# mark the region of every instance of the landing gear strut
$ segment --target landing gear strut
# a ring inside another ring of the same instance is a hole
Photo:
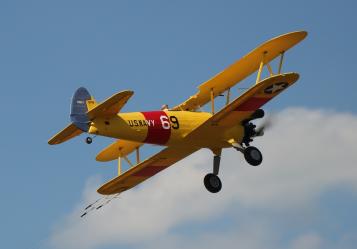
[[[213,173],[211,173],[207,174],[204,178],[204,184],[207,190],[212,193],[216,193],[220,191],[222,187],[222,184],[220,179],[218,176],[220,163],[220,159],[221,159],[220,155],[216,155],[214,156],[213,167]]]
[[[232,146],[239,151],[243,153],[245,159],[249,164],[253,166],[257,166],[260,165],[263,159],[262,154],[256,147],[250,146],[250,142],[252,142],[254,137],[262,136],[264,133],[264,125],[260,128],[256,129],[256,125],[255,125],[249,121],[253,121],[252,120],[264,117],[264,111],[261,109],[257,109],[251,116],[251,117],[247,119],[242,122],[242,125],[244,129],[244,135],[241,143],[232,143]]]

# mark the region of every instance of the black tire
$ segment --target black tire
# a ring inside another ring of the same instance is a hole
[[[257,166],[260,165],[263,159],[262,153],[255,147],[251,146],[249,147],[247,147],[244,151],[244,155],[245,159],[249,164],[253,166]]]
[[[222,187],[222,184],[220,178],[218,176],[211,173],[208,173],[204,178],[204,184],[207,190],[212,193],[216,193],[220,191]]]
[[[85,140],[87,144],[91,144],[93,140],[92,139],[91,137],[87,137],[86,140]]]

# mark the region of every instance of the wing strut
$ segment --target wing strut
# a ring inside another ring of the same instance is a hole
[[[261,74],[264,68],[264,66],[266,66],[269,72],[270,76],[274,76],[275,75],[273,71],[271,65],[270,67],[269,61],[265,62],[266,54],[268,54],[268,52],[266,51],[264,51],[262,57],[262,59],[260,63],[258,73],[257,72],[256,84],[258,84],[260,82],[261,78]],[[280,52],[280,57],[278,71],[277,75],[280,74],[281,74],[282,67],[283,65],[284,55],[285,51],[281,51],[283,52]]]
[[[131,163],[131,161],[126,157],[128,156],[123,156],[123,157],[130,166],[131,167],[135,166]]]
[[[136,149],[136,156],[137,164],[141,163],[140,162],[140,151],[138,146]]]
[[[265,51],[264,50],[262,57],[262,59],[260,63],[259,69],[257,74],[256,83],[257,84],[259,83],[261,75],[261,73],[263,69],[265,56],[267,52]]]
[[[118,176],[121,175],[122,170],[121,161],[121,157],[119,157],[118,160]]]
[[[281,72],[282,67],[283,63],[284,55],[285,51],[281,52],[280,56],[280,60],[279,65],[278,74],[282,73]]]
[[[213,116],[214,114],[215,109],[214,102],[214,92],[212,87],[210,92],[211,102],[211,110]]]
[[[126,155],[123,155],[118,157],[118,176],[120,176],[122,171],[122,166],[121,159],[124,158],[127,163],[128,163],[130,167],[131,167],[135,166],[133,164]],[[140,146],[139,146],[135,149],[136,151],[136,164],[139,164],[140,162],[140,149],[139,151]]]
[[[230,102],[230,88],[227,89],[226,101],[226,105],[228,105]]]
[[[122,173],[122,160],[120,159],[124,158],[126,162],[127,162],[131,169],[134,166],[132,162],[131,162],[127,156],[123,155],[123,156],[118,157],[118,175],[119,177]]]
[[[273,76],[274,74],[272,68],[269,63],[268,61],[266,64],[266,65],[268,69],[270,76]]]

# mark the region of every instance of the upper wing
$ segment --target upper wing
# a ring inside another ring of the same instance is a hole
[[[131,188],[135,186],[170,166],[198,150],[198,148],[182,147],[168,147],[134,167],[122,174],[114,178],[99,188],[97,192],[104,195],[109,195],[122,192]]]
[[[286,74],[276,75],[263,80],[248,90],[243,94],[225,107],[202,124],[189,134],[187,135],[186,139],[198,139],[209,132],[212,126],[220,126],[231,127],[250,117],[254,111],[258,109],[298,80],[299,76],[297,73],[288,73]]]
[[[82,131],[77,128],[73,123],[71,123],[65,128],[54,136],[48,141],[48,144],[52,145],[59,144],[68,140],[82,133]]]
[[[264,43],[227,68],[199,86],[199,91],[188,99],[171,110],[186,110],[190,111],[195,110],[204,105],[210,101],[211,89],[215,97],[221,94],[225,91],[244,79],[248,76],[257,71],[264,55],[264,64],[269,62],[301,41],[307,36],[307,32],[303,31],[298,31],[285,34],[274,38]]]
[[[127,155],[134,151],[134,150],[142,145],[142,143],[125,140],[117,140],[117,141],[113,143],[104,149],[97,155],[96,160],[102,162],[111,161]]]
[[[116,115],[122,108],[133,94],[133,91],[130,91],[126,90],[128,91],[123,91],[115,94],[106,100],[87,112],[88,117],[92,120],[96,117],[110,117]]]

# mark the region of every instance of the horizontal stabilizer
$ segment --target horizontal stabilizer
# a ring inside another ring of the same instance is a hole
[[[122,108],[133,94],[135,92],[131,91],[127,90],[128,91],[123,91],[115,94],[103,102],[99,104],[89,111],[88,110],[87,114],[90,120],[92,120],[97,117],[111,117],[117,114]]]
[[[52,145],[59,144],[68,140],[72,138],[81,134],[82,132],[81,130],[76,127],[72,122],[70,125],[69,125],[60,132],[51,138],[48,142],[48,144]]]
[[[119,158],[127,155],[133,152],[134,150],[142,145],[142,143],[124,140],[117,140],[117,141],[113,143],[104,149],[97,155],[96,160],[99,161],[103,162],[115,160]]]

